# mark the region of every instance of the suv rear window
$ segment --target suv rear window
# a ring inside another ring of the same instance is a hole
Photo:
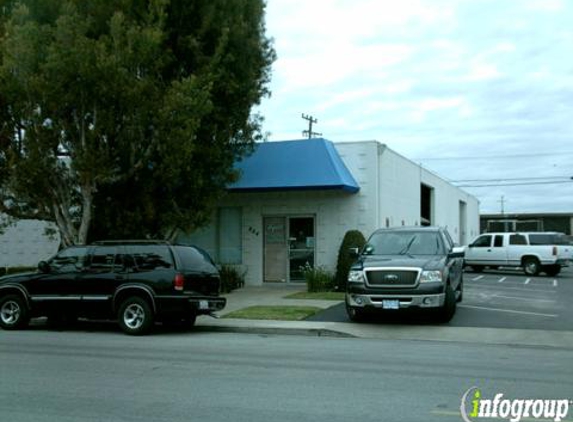
[[[167,245],[130,245],[125,248],[127,248],[127,252],[133,259],[135,266],[138,270],[151,270],[159,268],[174,268],[173,258]]]
[[[557,234],[549,234],[546,233],[542,234],[529,234],[530,245],[568,245],[567,240],[565,235]]]
[[[188,246],[175,246],[174,248],[179,258],[183,270],[192,270],[211,269],[214,265],[214,264],[210,256],[204,251],[194,247]]]

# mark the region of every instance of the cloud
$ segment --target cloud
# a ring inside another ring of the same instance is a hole
[[[573,56],[570,49],[573,44],[573,3],[549,0],[409,0],[405,1],[295,0],[268,0],[267,26],[269,35],[275,38],[278,56],[271,86],[274,95],[262,104],[260,111],[266,118],[264,129],[272,133],[271,140],[300,138],[306,124],[300,117],[301,113],[310,113],[320,120],[314,129],[335,142],[377,138],[404,155],[413,159],[441,155],[453,158],[423,163],[448,179],[475,178],[512,174],[516,177],[553,172],[572,172],[571,167],[555,160],[561,155],[571,161],[566,149],[573,136]],[[482,211],[497,211],[499,195],[503,193],[514,211],[573,211],[572,204],[562,200],[563,196],[573,197],[572,185],[468,190],[482,200]],[[486,155],[506,157],[527,152],[529,159],[455,160],[456,156]]]

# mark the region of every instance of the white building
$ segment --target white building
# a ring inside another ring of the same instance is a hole
[[[5,228],[4,232],[0,237],[0,268],[15,267],[33,267],[37,265],[39,261],[48,259],[57,252],[60,242],[59,234],[57,232],[52,236],[46,235],[46,229],[55,227],[45,222],[36,220],[22,220]]]
[[[259,285],[265,282],[284,282],[301,281],[300,266],[307,263],[334,271],[341,241],[348,230],[359,229],[366,237],[378,227],[434,225],[446,227],[454,240],[463,245],[479,234],[479,201],[474,197],[376,141],[335,143],[322,139],[259,143],[255,152],[236,166],[243,171],[240,180],[229,189],[229,193],[219,207],[210,226],[190,235],[181,236],[180,241],[203,246],[218,262],[239,265],[246,270],[246,284]]]

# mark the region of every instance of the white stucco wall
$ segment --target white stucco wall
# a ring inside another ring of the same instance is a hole
[[[56,253],[60,243],[58,234],[53,239],[44,234],[47,223],[35,220],[24,220],[18,222],[14,225],[7,227],[2,235],[0,235],[0,267],[19,267],[23,266],[28,267],[36,266],[39,261],[47,259]]]
[[[261,285],[263,278],[263,241],[264,235],[263,218],[275,216],[314,216],[316,233],[315,240],[315,264],[334,270],[339,247],[344,235],[349,228],[361,230],[366,236],[372,231],[374,226],[369,215],[371,196],[334,191],[312,191],[308,192],[247,193],[241,194],[230,194],[220,206],[242,206],[243,229],[243,241],[242,246],[243,266],[247,269],[246,284],[253,285]]]
[[[466,244],[479,234],[479,202],[476,198],[464,191],[452,185],[428,170],[422,169],[421,173],[422,183],[434,188],[434,212],[432,224],[447,228],[453,240],[459,244]],[[466,227],[460,227],[460,200],[466,204]],[[465,231],[465,242],[462,239],[462,231]]]

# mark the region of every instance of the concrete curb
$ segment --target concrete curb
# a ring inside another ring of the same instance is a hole
[[[228,319],[210,320],[206,319],[198,322],[195,330],[205,332],[220,332],[245,333],[267,335],[300,335],[320,337],[355,338],[387,340],[430,341],[435,342],[479,344],[484,345],[522,346],[529,347],[554,348],[573,350],[573,331],[559,331],[495,328],[463,327],[433,326],[412,326],[364,324],[328,322],[296,321],[272,321]]]
[[[253,327],[223,326],[206,325],[202,326],[198,326],[194,329],[199,332],[213,332],[236,333],[250,334],[267,335],[296,335],[301,336],[324,337],[347,338],[356,338],[356,336],[344,332],[326,329],[308,328],[309,329],[301,328],[275,327]]]

